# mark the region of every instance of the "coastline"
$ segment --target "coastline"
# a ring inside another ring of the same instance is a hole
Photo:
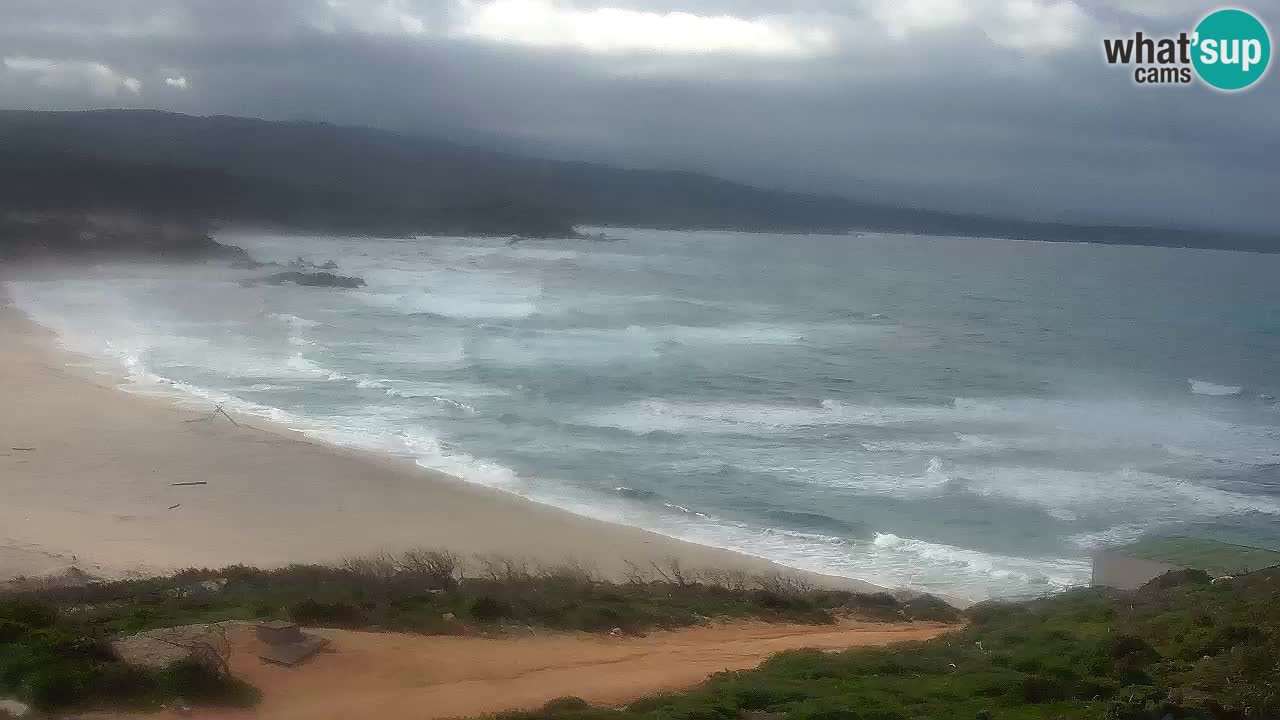
[[[218,567],[240,563],[269,567],[298,563],[332,563],[346,556],[421,547],[445,548],[466,555],[504,555],[547,566],[573,561],[595,568],[606,578],[621,579],[630,561],[642,567],[676,558],[686,568],[800,575],[819,585],[864,591],[884,590],[867,582],[795,570],[758,557],[678,540],[641,529],[588,518],[417,466],[411,461],[322,444],[284,427],[271,427],[256,418],[237,426],[221,417],[192,423],[208,414],[165,399],[128,393],[105,377],[77,365],[76,356],[59,348],[53,335],[13,306],[0,288],[0,396],[5,403],[0,432],[0,579],[58,574],[73,567],[96,576],[154,574],[189,567]]]

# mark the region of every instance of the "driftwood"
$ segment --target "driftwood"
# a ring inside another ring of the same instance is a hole
[[[16,451],[20,451],[33,452],[37,449],[33,447],[11,447],[11,450]]]
[[[186,420],[184,422],[188,423],[203,422],[211,420],[220,414],[235,426],[240,428],[240,424],[238,423],[224,410],[222,405],[215,405],[215,409],[207,416],[200,418]]]
[[[192,481],[190,482],[179,482],[171,483],[171,486],[179,487],[194,486],[201,486],[209,484],[207,481]]]
[[[168,510],[172,510],[181,507],[181,503],[177,503],[179,504],[175,504],[168,507]]]

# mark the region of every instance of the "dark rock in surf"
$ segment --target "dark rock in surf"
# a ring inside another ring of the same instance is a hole
[[[287,271],[252,280],[247,280],[241,283],[243,286],[250,287],[261,283],[273,285],[292,283],[300,286],[313,287],[358,288],[367,285],[362,278],[336,275],[328,272],[316,272],[312,273],[293,271]]]
[[[249,258],[231,262],[231,267],[235,269],[241,269],[254,270],[266,267],[278,267],[280,263],[272,262],[260,262]]]

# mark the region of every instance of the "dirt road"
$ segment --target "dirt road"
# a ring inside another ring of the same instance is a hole
[[[620,638],[582,634],[541,634],[516,638],[432,637],[323,630],[317,632],[331,638],[331,648],[295,670],[263,664],[256,658],[257,645],[249,631],[235,631],[234,672],[262,690],[265,699],[255,711],[230,713],[198,711],[188,716],[206,720],[366,720],[418,720],[477,715],[511,709],[533,709],[554,698],[575,694],[595,704],[616,705],[659,692],[691,687],[717,671],[754,667],[771,654],[788,649],[809,648],[832,650],[933,638],[951,627],[932,623],[890,624],[849,621],[829,626],[746,623],[653,633],[643,638]],[[148,717],[157,720],[178,716],[163,714]]]

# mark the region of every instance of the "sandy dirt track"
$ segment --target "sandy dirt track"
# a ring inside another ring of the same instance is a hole
[[[510,709],[532,709],[556,697],[575,695],[597,704],[618,705],[655,693],[691,687],[717,671],[754,667],[770,655],[787,649],[812,648],[831,651],[860,646],[876,646],[935,637],[951,627],[933,623],[890,624],[848,621],[826,626],[754,623],[724,625],[655,633],[635,639],[581,634],[549,634],[511,638],[433,637],[324,630],[318,632],[331,639],[331,648],[295,670],[262,664],[254,654],[258,646],[248,630],[235,631],[234,671],[263,691],[263,703],[253,711],[215,712],[198,710],[186,716],[200,720],[364,720],[401,720],[475,716]],[[178,718],[176,714],[147,715],[148,720]]]

